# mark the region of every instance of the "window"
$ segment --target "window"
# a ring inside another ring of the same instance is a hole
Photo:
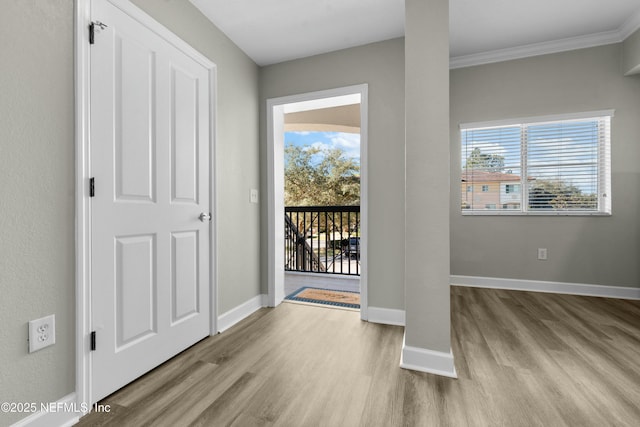
[[[466,191],[468,192],[472,192],[473,186],[469,185],[466,187]]]
[[[520,191],[520,184],[505,184],[505,192],[506,194],[510,194],[519,193]]]
[[[604,111],[483,123],[461,124],[461,151],[462,171],[461,176],[463,213],[467,215],[474,214],[521,214],[540,215],[611,214],[610,179],[610,121],[614,111]],[[482,193],[464,191],[468,186],[481,185]]]
[[[508,204],[503,204],[503,209],[520,209],[520,205],[518,204],[512,204],[506,203]]]

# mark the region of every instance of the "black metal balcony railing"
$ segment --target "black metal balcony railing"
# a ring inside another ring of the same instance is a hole
[[[312,206],[310,207],[285,207],[285,271],[293,271],[350,275],[360,275],[360,206],[332,206],[324,207]]]

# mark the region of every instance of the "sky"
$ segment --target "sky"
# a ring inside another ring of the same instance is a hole
[[[346,157],[351,158],[360,163],[360,134],[355,133],[333,132],[295,131],[293,132],[285,132],[285,145],[310,146],[321,148],[339,148],[344,151]]]

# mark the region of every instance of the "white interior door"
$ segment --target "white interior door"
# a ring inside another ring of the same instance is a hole
[[[210,169],[211,122],[210,75],[208,69],[106,0],[92,0],[92,21],[104,23],[105,28],[96,27],[94,42],[90,48],[90,116],[90,172],[94,179],[95,194],[91,199],[91,306],[92,328],[96,333],[96,347],[92,354],[92,401],[97,401],[170,358],[210,333],[210,187],[213,183]]]

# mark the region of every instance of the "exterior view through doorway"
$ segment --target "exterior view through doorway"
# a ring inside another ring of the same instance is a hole
[[[360,309],[362,319],[367,320],[366,254],[367,206],[367,84],[267,100],[268,148],[268,246],[269,305],[276,306],[285,299],[306,302],[315,302],[317,298],[330,305]]]

